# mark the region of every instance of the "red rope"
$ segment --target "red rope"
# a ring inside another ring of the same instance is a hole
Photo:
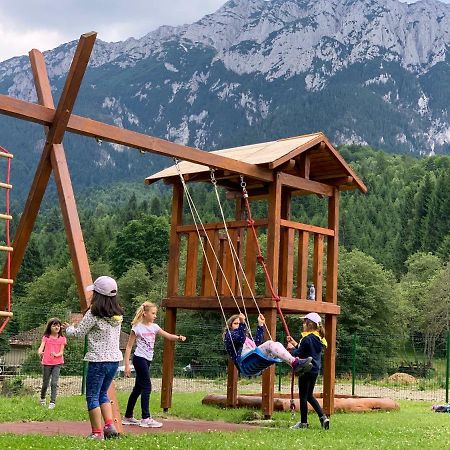
[[[5,236],[6,246],[9,247],[11,246],[10,237],[10,221],[5,219]],[[9,312],[11,311],[11,284],[7,283],[7,300],[6,311]],[[10,215],[10,189],[5,189],[6,193],[5,197],[6,197],[5,205],[6,209],[6,215]],[[11,252],[7,251],[7,279],[10,279],[11,275]],[[6,184],[10,184],[11,162],[11,158],[7,158]],[[0,326],[0,334],[6,326],[10,319],[10,317],[6,317],[3,322]],[[6,149],[0,146],[0,151],[5,153],[10,154]]]
[[[251,228],[257,248],[257,260],[263,268],[267,284],[270,290],[272,298],[276,303],[276,307],[284,328],[286,335],[286,337],[291,335],[279,303],[281,298],[275,293],[267,268],[264,257],[262,254],[261,249],[254,224],[255,222],[252,216],[250,205],[248,199],[248,194],[243,179],[241,184],[243,192],[243,196],[247,213],[247,226]],[[290,401],[290,408],[291,412],[295,412],[294,391],[295,372],[293,367],[292,370],[291,376]]]
[[[254,224],[255,222],[252,217],[251,209],[249,203],[248,199],[248,195],[243,185],[243,195],[247,212],[248,219],[247,220],[247,226],[251,228],[257,248],[257,260],[262,267],[265,275],[266,281],[271,293],[272,298],[276,303],[276,307],[284,328],[286,336],[291,336],[289,329],[279,304],[280,298],[275,292],[271,281],[265,261],[263,254],[262,256],[261,248],[259,242]]]

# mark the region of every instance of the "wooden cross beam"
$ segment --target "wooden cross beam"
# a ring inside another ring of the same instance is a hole
[[[96,32],[81,35],[57,108],[55,109],[43,56],[38,50],[33,50],[29,53],[39,104],[32,103],[0,94],[0,113],[9,116],[44,125],[46,132],[46,141],[19,225],[14,238],[14,250],[11,261],[11,277],[15,278],[19,270],[51,172],[54,171],[61,206],[74,267],[81,304],[84,310],[87,306],[87,300],[83,287],[91,283],[92,279],[87,262],[87,257],[80,226],[68,168],[62,144],[63,138],[66,131],[134,148],[143,151],[176,158],[231,171],[269,182],[274,179],[271,171],[261,167],[156,138],[72,114],[73,107],[96,39]],[[6,293],[5,286],[0,286],[0,310],[6,306]]]
[[[36,50],[30,51],[30,60],[33,73],[38,100],[40,104],[54,111],[54,117],[51,123],[45,124],[46,140],[44,147],[19,224],[14,237],[14,251],[11,256],[11,278],[15,279],[19,271],[26,249],[52,170],[54,173],[70,251],[82,310],[86,309],[88,305],[88,299],[84,288],[92,283],[92,279],[78,215],[68,168],[62,143],[63,137],[95,42],[96,34],[92,32],[82,35],[78,44],[57,108],[55,110],[49,81],[42,53]],[[6,306],[7,299],[5,286],[0,286],[0,310]],[[7,273],[5,267],[2,273]]]

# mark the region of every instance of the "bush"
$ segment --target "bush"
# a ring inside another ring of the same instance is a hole
[[[30,395],[33,394],[33,389],[24,385],[23,378],[21,377],[16,377],[9,379],[4,379],[2,384],[1,391],[1,395],[9,397]]]

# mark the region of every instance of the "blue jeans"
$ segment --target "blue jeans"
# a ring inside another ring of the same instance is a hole
[[[110,401],[107,392],[116,373],[119,363],[120,362],[88,362],[88,366],[86,382],[86,398],[88,411],[96,408],[105,403],[109,403]]]
[[[125,415],[125,417],[129,418],[133,417],[133,411],[139,395],[141,396],[141,402],[142,418],[145,419],[150,417],[149,402],[151,390],[150,367],[151,361],[139,356],[134,355],[132,360],[135,370],[136,375],[135,384],[129,398]]]

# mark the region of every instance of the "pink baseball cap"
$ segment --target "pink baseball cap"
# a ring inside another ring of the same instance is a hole
[[[118,290],[116,281],[112,278],[108,276],[101,276],[95,280],[93,284],[86,287],[86,291],[94,291],[100,294],[107,296],[112,297],[117,295],[117,290]]]

